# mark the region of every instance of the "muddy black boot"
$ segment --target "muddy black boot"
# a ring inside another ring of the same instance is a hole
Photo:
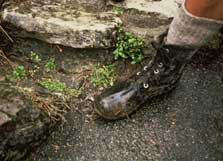
[[[125,82],[119,83],[113,87],[107,90],[95,99],[95,111],[101,116],[106,119],[114,120],[119,119],[125,117],[129,115],[135,111],[147,100],[151,98],[168,92],[174,88],[177,84],[187,63],[188,63],[195,52],[197,48],[171,45],[161,45],[156,43],[153,47],[157,48],[157,53],[147,66],[145,66],[141,72],[139,72],[130,78]]]

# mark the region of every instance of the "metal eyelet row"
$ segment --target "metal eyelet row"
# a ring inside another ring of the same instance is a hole
[[[148,83],[144,83],[143,86],[145,89],[149,88],[149,84]],[[154,72],[154,74],[159,74],[160,72],[160,70],[159,69],[155,69]],[[158,67],[161,68],[165,65],[161,62],[159,64],[158,62]],[[169,49],[165,48],[164,49],[168,54],[170,52]],[[149,66],[145,66],[144,69],[144,71],[147,71],[148,67]],[[152,63],[152,61],[150,61],[149,64],[150,66]],[[140,75],[142,73],[138,72],[137,75]]]

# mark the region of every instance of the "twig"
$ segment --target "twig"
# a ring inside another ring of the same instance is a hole
[[[67,111],[68,107],[71,108],[68,105],[64,107],[67,107],[64,109],[61,108],[61,109],[53,104],[54,103],[48,102],[47,102],[43,100],[42,99],[35,96],[36,95],[31,95],[32,100],[36,103],[37,103],[38,107],[46,113],[52,120],[53,121],[57,122],[58,121],[62,120],[62,122],[66,122],[66,120],[64,116],[62,115],[68,112]],[[62,104],[66,105],[65,103],[61,103],[62,106]]]
[[[11,60],[10,61],[2,50],[0,50],[0,57],[1,57],[6,60],[9,65],[10,65],[13,69],[15,65]]]
[[[14,41],[13,40],[9,35],[3,28],[0,24],[0,31],[2,31],[13,44]]]

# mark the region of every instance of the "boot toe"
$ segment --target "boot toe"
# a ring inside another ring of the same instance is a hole
[[[124,118],[130,114],[131,108],[129,108],[128,103],[133,95],[134,95],[135,91],[134,89],[123,87],[125,88],[120,88],[120,90],[116,91],[118,90],[109,89],[108,92],[105,92],[100,96],[95,99],[95,106],[94,108],[96,112],[97,113],[101,116],[106,119],[113,120]],[[113,91],[115,92],[110,92]]]
[[[121,118],[126,116],[126,114],[124,114],[124,106],[125,106],[119,98],[112,95],[111,96],[105,97],[100,97],[96,98],[95,103],[95,111],[101,116],[106,119],[113,120]]]

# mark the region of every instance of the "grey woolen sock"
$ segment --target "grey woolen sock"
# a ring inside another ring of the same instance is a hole
[[[199,47],[205,44],[213,35],[219,31],[219,30],[223,25],[223,21],[199,17],[193,15],[187,11],[185,7],[185,3],[184,2],[181,8],[180,7],[177,14],[174,18],[169,28],[166,44],[171,44],[185,46],[194,46]]]

